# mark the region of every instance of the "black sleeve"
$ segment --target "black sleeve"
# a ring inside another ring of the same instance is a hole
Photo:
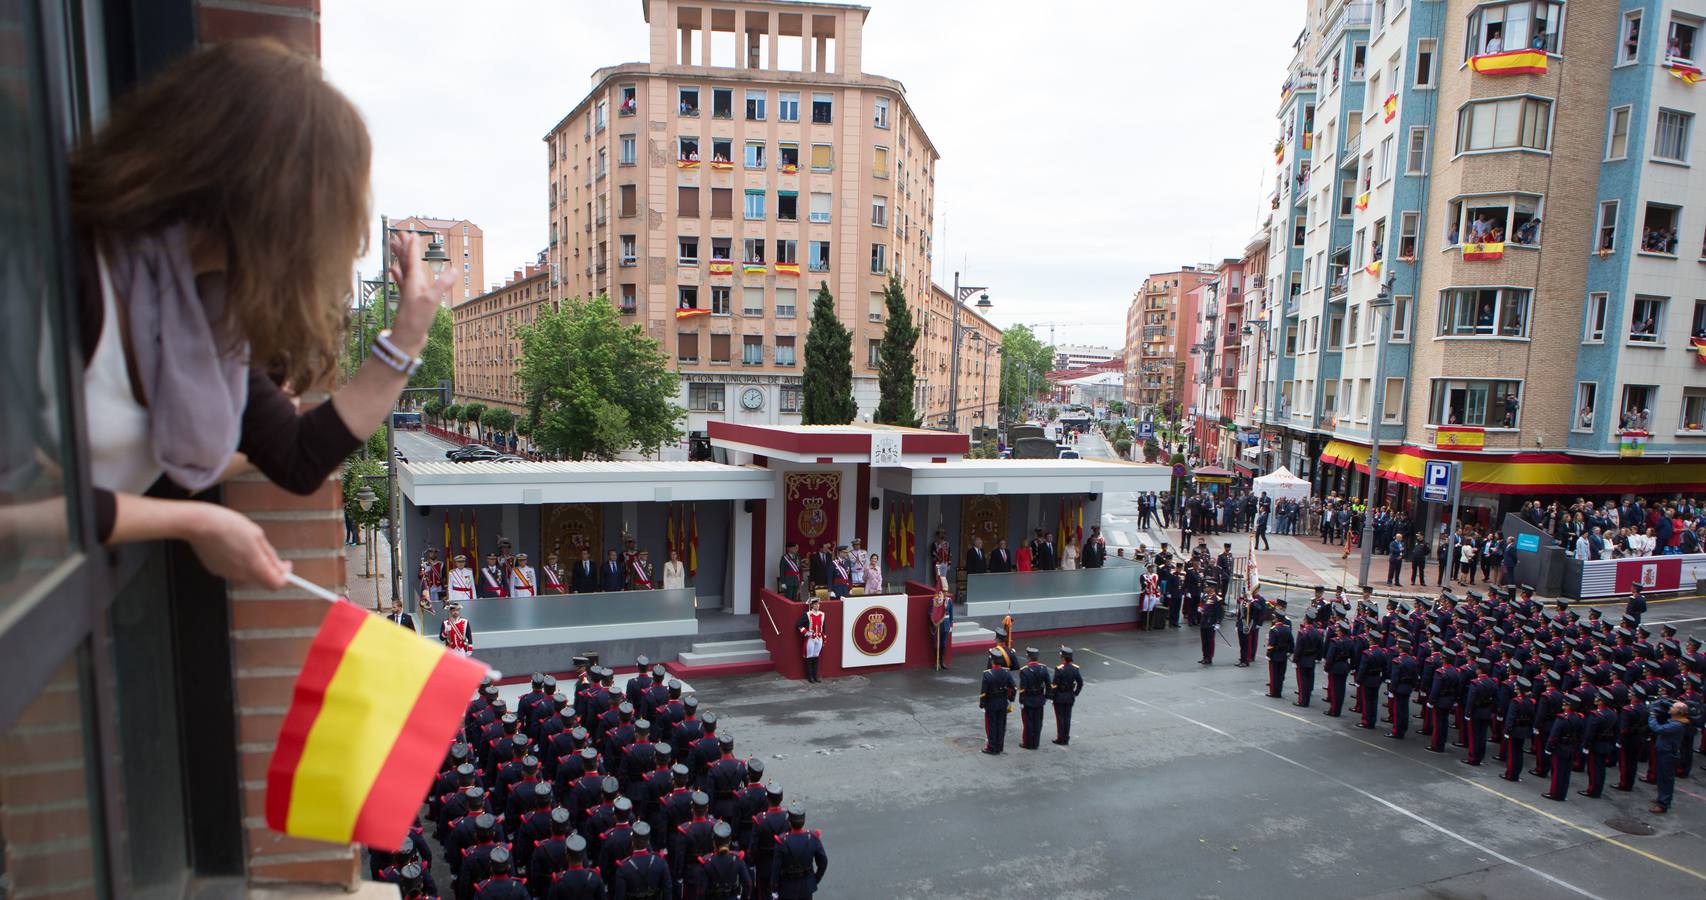
[[[300,416],[287,395],[261,370],[250,369],[247,402],[242,423],[242,432],[238,448],[275,484],[294,493],[305,495],[315,491],[349,455],[361,446],[362,441],[350,433],[329,401]]]
[[[93,489],[96,536],[99,543],[105,545],[111,536],[116,523],[116,495],[112,491],[98,487]]]

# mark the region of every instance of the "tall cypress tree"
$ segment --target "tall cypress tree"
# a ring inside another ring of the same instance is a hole
[[[804,355],[802,424],[846,424],[854,419],[857,409],[852,393],[852,335],[837,315],[833,298],[824,282],[820,281],[820,288],[813,302],[812,321],[807,335]]]
[[[899,279],[892,272],[885,287],[887,324],[879,350],[879,383],[880,399],[873,419],[877,423],[914,427],[921,425],[914,405],[915,370],[916,366],[915,347],[919,335]]]

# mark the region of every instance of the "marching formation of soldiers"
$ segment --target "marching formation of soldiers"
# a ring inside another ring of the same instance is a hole
[[[762,760],[736,757],[734,738],[663,670],[641,656],[639,672],[618,687],[615,674],[591,653],[575,657],[572,684],[535,673],[529,690],[510,706],[488,679],[471,705],[427,799],[426,816],[452,884],[437,885],[431,875],[433,856],[421,819],[396,852],[369,850],[371,876],[400,886],[403,898],[453,897],[457,900],[673,900],[812,897],[828,866],[820,832],[807,830],[802,804],[784,805],[783,787],[766,776]]]
[[[1310,707],[1318,667],[1326,675],[1326,716],[1339,717],[1348,701],[1361,729],[1376,729],[1386,722],[1388,738],[1404,740],[1415,717],[1431,752],[1444,753],[1447,741],[1464,750],[1463,764],[1479,767],[1490,754],[1502,766],[1501,779],[1519,781],[1525,773],[1546,779],[1545,798],[1567,801],[1573,773],[1586,777],[1580,795],[1599,798],[1614,772],[1613,790],[1631,791],[1637,779],[1658,786],[1652,813],[1668,811],[1674,779],[1691,774],[1696,741],[1706,754],[1700,728],[1706,658],[1698,638],[1678,642],[1674,626],[1660,624],[1658,635],[1640,623],[1641,602],[1615,623],[1591,609],[1585,618],[1560,600],[1548,612],[1526,585],[1521,590],[1492,587],[1488,595],[1443,593],[1436,603],[1418,599],[1413,606],[1389,599],[1379,610],[1368,590],[1354,610],[1328,599],[1320,586],[1294,629],[1283,599],[1269,603],[1257,592],[1249,602],[1273,621],[1266,643],[1269,697],[1283,698],[1288,668],[1296,674],[1296,707]]]
[[[1016,699],[1020,707],[1022,728],[1020,748],[1032,750],[1039,749],[1045,705],[1053,705],[1056,735],[1052,743],[1064,746],[1069,745],[1073,705],[1083,688],[1083,678],[1073,659],[1073,649],[1063,646],[1058,651],[1061,662],[1051,670],[1038,661],[1039,651],[1034,648],[1025,648],[1026,662],[1021,666],[1010,644],[1007,632],[1002,631],[988,654],[988,666],[983,674],[978,706],[983,709],[986,741],[983,754],[998,755],[1003,752],[1008,717]]]

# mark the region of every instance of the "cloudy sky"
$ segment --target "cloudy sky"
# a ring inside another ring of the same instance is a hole
[[[1055,323],[1056,341],[1120,345],[1128,300],[1147,273],[1240,253],[1264,216],[1279,88],[1304,16],[1303,0],[1245,0],[1208,17],[1199,4],[1152,1],[1040,3],[1004,0],[868,0],[864,69],[899,80],[942,157],[937,176],[935,279],[950,285],[957,265],[965,282],[989,285],[998,325]],[[329,77],[361,107],[375,138],[374,187],[378,213],[469,218],[485,230],[488,282],[535,258],[549,240],[543,135],[586,94],[595,67],[645,59],[647,30],[638,0],[415,0],[405,5],[363,1],[324,4],[323,54]],[[377,272],[377,256],[362,261],[364,275]]]

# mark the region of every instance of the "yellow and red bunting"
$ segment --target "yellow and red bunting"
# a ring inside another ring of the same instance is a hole
[[[710,168],[714,170],[731,170],[733,167],[733,163],[729,161],[720,161],[714,160],[709,163]]]
[[[1491,76],[1530,74],[1545,74],[1548,69],[1548,57],[1544,51],[1533,49],[1518,49],[1497,53],[1471,57],[1470,66],[1474,72]]]
[[[699,540],[699,536],[697,512],[697,504],[693,503],[691,509],[691,533],[687,543],[689,551],[687,562],[688,575],[696,575]],[[686,533],[684,524],[684,536]]]
[[[1703,74],[1700,68],[1690,64],[1673,61],[1667,64],[1666,68],[1670,75],[1681,80],[1690,85],[1697,83],[1702,80]]]
[[[702,316],[706,316],[710,314],[710,310],[706,309],[692,308],[678,308],[675,312],[675,316],[677,320],[682,320]]]
[[[765,274],[768,270],[765,264],[761,262],[753,262],[749,261],[743,263],[743,274]]]
[[[1355,208],[1360,211],[1367,209],[1370,201],[1370,192],[1365,191],[1358,196],[1354,204]]]
[[[1587,457],[1552,451],[1514,452],[1444,450],[1406,445],[1381,448],[1380,473],[1383,478],[1415,487],[1422,485],[1427,460],[1455,460],[1461,462],[1463,491],[1532,496],[1587,494],[1699,492],[1706,489],[1706,462],[1683,461],[1682,457],[1645,460],[1609,456]],[[1329,441],[1320,458],[1326,464],[1367,473],[1368,444],[1339,440]],[[1618,439],[1641,446],[1648,436],[1641,432],[1618,435]]]
[[[1392,93],[1384,100],[1383,105],[1384,117],[1382,122],[1390,122],[1396,115],[1398,103],[1398,94]]]
[[[343,844],[356,843],[385,849],[397,846],[410,828],[472,694],[487,671],[485,666],[341,600],[333,604],[308,650],[268,768],[265,807],[268,827],[288,835]]]
[[[713,275],[731,275],[733,272],[733,266],[732,261],[722,260],[712,260],[709,265],[709,272]]]
[[[1502,259],[1505,246],[1503,242],[1474,242],[1463,245],[1462,259],[1466,261],[1489,261]]]
[[[778,274],[783,274],[797,276],[800,274],[800,267],[797,263],[793,264],[785,264],[779,263],[774,265],[774,271]]]
[[[1379,276],[1382,266],[1382,261],[1377,260],[1372,262],[1363,269],[1364,273],[1373,276]]]
[[[1696,337],[1691,339],[1691,344],[1696,352],[1697,356],[1697,362],[1706,364],[1706,339]]]
[[[1450,449],[1462,451],[1479,451],[1485,447],[1485,433],[1483,428],[1466,426],[1437,426],[1435,434],[1435,447],[1441,449]]]
[[[677,159],[677,165],[679,169],[695,169],[699,167],[701,161],[695,160],[691,160]]]

